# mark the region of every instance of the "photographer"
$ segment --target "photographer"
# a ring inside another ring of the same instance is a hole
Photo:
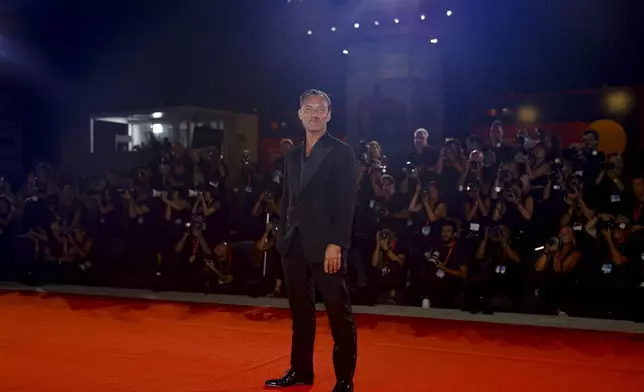
[[[279,200],[276,200],[275,194],[268,189],[260,194],[260,197],[254,205],[252,211],[252,216],[257,217],[269,214],[274,217],[279,217],[280,213],[280,204]]]
[[[413,279],[420,284],[419,291],[423,298],[422,308],[452,308],[459,309],[462,305],[462,294],[464,282],[467,278],[468,268],[467,270],[468,253],[463,243],[457,241],[457,224],[453,221],[446,221],[441,227],[439,244],[424,254],[422,259],[416,260],[412,259],[412,263],[422,263],[422,268],[409,267],[420,272],[420,276]]]
[[[390,226],[398,231],[403,229],[406,220],[410,218],[409,210],[408,212],[406,196],[396,191],[395,181],[392,176],[386,174],[382,176],[381,183],[381,187],[377,193],[377,200],[370,202],[370,206],[376,214],[378,223],[385,225]]]
[[[263,295],[268,291],[268,296],[275,297],[284,296],[283,283],[284,278],[281,263],[281,259],[275,248],[276,237],[279,231],[279,227],[276,221],[267,223],[266,229],[261,237],[255,243],[255,251],[253,257],[253,265],[250,279],[261,282],[257,296]],[[263,276],[263,265],[264,257],[266,257],[266,277]]]
[[[578,292],[579,288],[577,282],[579,278],[577,267],[581,259],[581,253],[577,248],[573,230],[569,227],[565,227],[560,230],[559,235],[548,240],[544,246],[543,254],[538,257],[535,264],[535,269],[538,274],[539,286],[537,292],[537,307],[541,313],[565,315],[574,311],[574,307],[580,297]]]
[[[428,142],[429,133],[426,129],[420,128],[414,132],[414,150],[408,157],[407,161],[418,169],[420,175],[422,176],[428,173],[436,173],[436,166],[439,159],[439,152],[431,146]]]
[[[531,184],[531,188],[534,190],[539,189],[540,197],[538,197],[539,201],[543,199],[543,191],[548,181],[548,175],[552,169],[552,165],[547,159],[547,153],[543,144],[539,143],[531,150],[529,159],[525,163],[526,175]]]
[[[600,214],[597,219],[592,220],[588,225],[587,232],[598,239],[598,257],[594,266],[594,297],[595,309],[599,310],[598,316],[605,316],[630,319],[634,316],[638,287],[642,281],[641,258],[642,249],[641,245],[635,242],[631,236],[631,228],[627,217],[621,215],[615,218],[607,214]]]
[[[407,282],[407,274],[404,266],[405,256],[401,254],[396,254],[396,239],[395,234],[392,230],[384,229],[377,232],[376,237],[376,246],[372,256],[372,265],[374,278],[369,280],[380,283],[376,285],[387,293],[387,298],[386,303],[395,305],[398,301],[398,294],[404,290]]]
[[[511,146],[504,143],[504,132],[503,127],[501,121],[495,120],[490,126],[489,134],[490,138],[490,148],[496,158],[496,162],[500,164],[508,162],[512,160],[515,154],[516,147]]]
[[[532,220],[533,215],[534,203],[532,196],[528,195],[525,190],[526,186],[521,180],[515,180],[509,183],[509,188],[504,189],[501,197],[497,202],[492,215],[493,222],[500,222],[511,227],[527,227],[527,223]]]
[[[202,151],[199,156],[199,164],[201,172],[203,176],[203,184],[208,184],[218,190],[218,192],[213,193],[213,196],[219,199],[223,197],[226,186],[226,181],[228,177],[228,168],[223,160],[223,156],[219,151],[219,150],[214,147],[210,149]]]
[[[58,198],[58,203],[53,208],[52,212],[56,215],[58,220],[61,222],[63,231],[70,231],[76,229],[81,223],[81,219],[84,214],[84,210],[83,205],[76,196],[74,188],[70,185],[66,185],[62,190]]]
[[[568,226],[573,227],[574,232],[582,229],[584,224],[592,219],[595,215],[595,211],[590,209],[584,199],[584,189],[583,184],[576,176],[570,177],[566,186],[567,195],[565,196],[564,201],[566,208],[566,212],[560,217],[560,225],[562,228]]]
[[[600,172],[595,181],[595,189],[593,201],[599,210],[613,214],[621,213],[621,205],[625,198],[625,186],[622,180],[623,162],[621,155],[617,154],[609,154],[606,162],[601,163],[600,168]]]
[[[507,226],[487,227],[484,236],[477,249],[475,259],[468,267],[468,283],[465,294],[465,307],[472,312],[484,311],[490,313],[494,307],[506,310],[516,310],[520,308],[523,291],[523,280],[519,252],[513,248],[511,231]]]
[[[431,225],[442,219],[446,216],[446,204],[440,200],[438,187],[436,182],[431,182],[425,187],[423,187],[419,184],[416,185],[416,189],[408,208],[409,212],[414,213],[424,213],[424,220],[426,224]]]
[[[164,192],[155,191],[153,196],[159,195],[165,207],[164,212],[165,226],[167,230],[167,234],[171,237],[171,241],[173,242],[180,237],[184,230],[184,226],[190,222],[192,205],[187,201],[189,191],[177,189],[170,190],[170,198],[168,198],[168,192],[162,191]]]
[[[457,139],[447,139],[444,146],[441,150],[440,158],[436,168],[436,173],[439,178],[438,182],[441,189],[441,194],[446,197],[447,203],[448,211],[454,210],[460,207],[460,202],[457,197],[462,176],[467,174],[468,170],[468,160],[464,154],[463,149],[460,143]]]
[[[193,216],[197,215],[202,217],[205,227],[205,235],[209,243],[218,243],[228,239],[228,228],[229,226],[227,210],[225,205],[225,201],[219,201],[213,196],[217,193],[217,189],[212,186],[206,186],[198,195],[192,208],[192,212]]]

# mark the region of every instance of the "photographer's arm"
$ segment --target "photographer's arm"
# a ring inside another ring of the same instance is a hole
[[[504,213],[503,210],[503,203],[498,201],[494,209],[492,216],[493,221],[498,221],[502,218]]]
[[[490,200],[486,198],[485,200],[481,199],[480,195],[477,200],[478,204],[478,208],[481,213],[482,217],[487,217],[489,215],[490,209]]]
[[[582,214],[589,220],[596,216],[596,212],[590,209],[585,202],[583,198],[581,196],[577,199],[579,199],[579,207]]]
[[[203,212],[206,217],[211,215],[217,211],[220,207],[220,202],[216,201],[212,202],[210,206],[208,206],[202,198],[202,206]]]
[[[566,212],[560,219],[560,227],[568,227],[571,222],[574,215],[574,213],[575,209],[573,204],[571,204],[568,208]]]
[[[543,272],[550,263],[552,261],[551,256],[546,253],[542,253],[544,254],[540,255],[535,263],[535,271],[538,272]]]
[[[520,263],[520,258],[519,253],[514,250],[507,242],[502,240],[501,243],[502,248],[506,253],[510,260],[511,260],[516,263]]]
[[[205,239],[202,233],[200,231],[198,234],[198,241],[201,249],[205,256],[211,256],[212,254],[212,250]]]
[[[526,165],[526,174],[528,175],[528,179],[531,181],[535,179],[545,175],[549,172],[551,171],[551,167],[550,163],[544,163],[540,165],[535,169],[530,168],[529,165]]]
[[[601,231],[606,240],[609,247],[609,252],[611,261],[616,265],[620,265],[624,264],[627,260],[620,252],[614,242],[612,238],[612,233],[610,229],[605,229]]]
[[[268,237],[271,230],[269,226],[265,231],[260,239],[256,241],[255,246],[256,250],[262,252],[266,250],[266,246],[265,246],[268,242]]]
[[[468,270],[467,265],[463,265],[458,268],[460,269],[452,269],[447,267],[442,263],[437,264],[437,268],[441,270],[450,275],[464,279],[468,278],[467,277],[467,272]]]
[[[432,223],[441,219],[446,215],[446,207],[444,203],[438,204],[433,210],[429,204],[428,200],[423,199],[423,207],[429,219],[430,223]]]
[[[274,199],[269,199],[267,202],[268,210],[269,208],[270,213],[279,215],[279,211],[280,212],[277,204]]]
[[[581,253],[579,251],[575,251],[564,259],[561,265],[561,271],[559,272],[567,272],[573,269],[577,266],[579,262],[581,257]]]
[[[470,221],[473,220],[476,215],[476,213],[478,210],[478,201],[474,201],[471,205],[469,202],[465,202],[464,205],[466,221]]]
[[[251,213],[253,217],[257,217],[261,215],[265,212],[263,206],[264,206],[265,196],[263,192],[260,197],[253,206],[252,212]]]
[[[598,237],[597,236],[597,230],[596,228],[599,218],[598,216],[595,216],[587,222],[584,228],[587,234],[588,234],[594,238]]]
[[[487,245],[488,239],[486,238],[484,238],[479,245],[479,246],[476,253],[476,260],[480,260],[478,261],[484,260],[486,255],[485,252]]]
[[[543,192],[542,199],[544,201],[546,201],[550,199],[552,192],[552,186],[553,188],[552,180],[550,175],[548,175],[548,179],[547,183]]]
[[[378,184],[377,181],[375,172],[373,172],[369,174],[369,179],[372,189],[374,193],[377,197],[381,197],[383,194],[382,190]]]
[[[392,248],[387,251],[387,255],[390,261],[394,261],[400,264],[401,265],[403,265],[405,259],[403,255],[399,255],[394,252]]]
[[[525,201],[525,205],[521,203],[517,203],[517,209],[521,215],[525,220],[531,220],[533,215],[534,201],[532,197],[528,196]]]
[[[597,177],[596,177],[595,181],[595,185],[600,185],[600,184],[603,180],[606,174],[605,170],[601,170]]]
[[[421,203],[419,203],[420,199],[420,193],[418,189],[417,189],[412,198],[409,205],[408,210],[411,212],[417,212],[421,211],[423,207]]]
[[[185,232],[179,241],[175,246],[175,250],[174,248],[175,253],[181,253],[185,245],[185,243],[188,237],[188,233],[186,232]]]

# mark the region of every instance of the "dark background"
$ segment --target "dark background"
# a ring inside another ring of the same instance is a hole
[[[72,1],[6,0],[0,3],[0,113],[5,121],[20,122],[24,131],[26,160],[57,160],[60,129],[87,119],[91,113],[169,105],[190,104],[248,112],[257,111],[262,119],[277,119],[295,109],[300,91],[313,86],[330,91],[334,95],[336,106],[342,106],[344,91],[344,57],[331,45],[310,43],[303,32],[312,19],[328,15],[316,14],[315,0],[287,4],[285,0],[189,0],[185,1],[113,0]],[[636,2],[600,0],[575,0],[505,1],[463,0],[454,2],[456,22],[441,44],[446,52],[446,129],[448,134],[463,134],[467,128],[467,112],[472,102],[491,96],[593,88],[605,85],[644,85],[642,6]]]

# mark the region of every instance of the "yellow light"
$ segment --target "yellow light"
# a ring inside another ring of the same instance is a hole
[[[535,123],[538,117],[538,109],[532,106],[526,106],[518,109],[517,114],[519,121],[526,123]]]

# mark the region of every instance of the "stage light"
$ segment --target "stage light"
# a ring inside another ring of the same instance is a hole
[[[379,21],[375,20],[377,21],[374,21],[374,25],[377,26],[379,26],[380,22],[379,24]]]
[[[354,23],[354,28],[356,28],[356,29],[360,27],[359,23]]]
[[[398,18],[394,18],[394,23],[398,24],[400,21]]]
[[[336,27],[331,27],[331,31],[334,32],[336,31]]]
[[[310,30],[308,30],[307,33],[307,35],[312,35],[312,31]]]
[[[424,14],[423,14],[420,16],[421,20],[425,20],[425,18],[426,18]]]
[[[341,52],[346,55],[349,53],[347,49],[345,49]]]
[[[163,132],[163,125],[158,123],[156,124],[151,125],[153,135],[154,134],[162,134]]]
[[[438,39],[436,38],[432,38],[431,40],[430,38],[430,43],[432,44],[436,44],[438,43]]]
[[[451,10],[447,10],[446,13],[447,16],[452,16],[453,12]]]
[[[163,112],[155,112],[151,114],[151,117],[156,119],[164,117],[163,116]]]

